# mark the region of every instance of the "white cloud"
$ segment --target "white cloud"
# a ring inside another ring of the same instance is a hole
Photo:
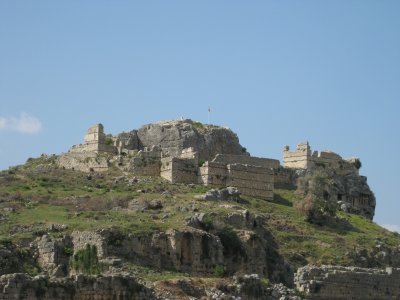
[[[382,224],[381,226],[389,230],[389,231],[396,232],[400,233],[400,227],[399,225],[391,224]]]
[[[0,117],[0,130],[15,131],[24,134],[35,134],[41,131],[42,127],[42,125],[39,119],[26,113],[21,113],[19,117]]]
[[[2,117],[0,117],[0,130],[4,129],[6,127],[6,123],[7,123],[6,119]]]

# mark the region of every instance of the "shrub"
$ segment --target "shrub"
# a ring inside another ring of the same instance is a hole
[[[223,266],[218,265],[214,267],[213,272],[214,276],[219,277],[224,277],[225,273],[225,270]]]
[[[91,245],[87,244],[85,248],[76,252],[71,259],[71,266],[74,270],[85,274],[92,275],[99,274],[103,268],[102,264],[99,263],[97,253],[97,248],[95,245]]]
[[[200,159],[198,163],[198,166],[201,167],[205,164],[205,160],[201,159]]]
[[[105,144],[108,145],[112,145],[113,143],[113,139],[111,137],[107,137],[105,140]]]
[[[299,178],[297,185],[296,195],[298,199],[294,205],[298,210],[306,215],[306,220],[311,223],[315,223],[320,224],[327,217],[332,217],[336,215],[337,207],[336,201],[330,199],[329,191],[334,183],[329,177],[326,171],[320,169],[302,178]]]

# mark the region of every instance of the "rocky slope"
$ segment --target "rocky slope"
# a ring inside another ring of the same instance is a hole
[[[152,154],[177,155],[184,149],[192,148],[204,160],[212,158],[218,153],[247,154],[232,131],[220,127],[208,126],[188,120],[145,125],[137,131],[120,134],[117,140],[134,149],[153,147],[146,155],[136,153],[117,156],[116,153],[71,152],[82,157],[84,168],[65,168],[59,165],[60,159],[68,159],[68,155],[59,156],[53,155],[28,160],[26,164],[0,172],[0,295],[0,299],[247,299],[329,299],[329,293],[340,284],[340,295],[348,295],[354,299],[365,299],[365,287],[354,289],[341,283],[341,276],[331,275],[341,271],[350,282],[356,282],[358,277],[352,273],[355,267],[370,268],[400,267],[400,236],[383,229],[371,221],[375,206],[375,198],[364,179],[346,168],[331,169],[319,166],[309,170],[301,171],[282,168],[275,170],[275,187],[273,200],[267,201],[243,195],[235,188],[213,189],[193,183],[185,184],[172,183],[152,174],[137,175],[124,166],[124,159],[141,160],[146,166],[146,172],[152,172]],[[341,209],[322,222],[310,224],[296,206],[317,183],[321,198]],[[384,299],[384,288],[389,288],[399,271],[356,269],[365,281],[375,277],[377,291],[375,299]],[[315,267],[311,265],[329,265],[353,267]],[[350,201],[362,201],[350,207],[346,205]],[[318,287],[323,288],[325,294],[318,294]]]

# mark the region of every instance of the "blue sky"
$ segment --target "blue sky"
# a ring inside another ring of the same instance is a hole
[[[6,1],[0,1],[0,169],[25,162],[27,158],[46,153],[59,153],[82,141],[85,131],[91,124],[102,122],[109,133],[127,131],[153,121],[186,117],[207,123],[207,108],[212,107],[211,123],[228,126],[238,133],[241,143],[254,155],[281,159],[281,150],[286,143],[293,148],[301,141],[308,140],[314,150],[330,149],[345,157],[358,155],[364,164],[360,172],[366,176],[377,197],[376,222],[400,227],[398,192],[400,161],[399,119],[400,105],[400,1],[390,1],[137,1]]]

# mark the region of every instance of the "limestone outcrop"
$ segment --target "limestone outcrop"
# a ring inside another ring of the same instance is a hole
[[[234,154],[241,155],[246,154],[246,150],[240,145],[237,135],[230,130],[222,127],[206,125],[187,119],[186,120],[166,121],[145,125],[138,130],[138,137],[144,147],[150,147],[153,145],[159,145],[163,150],[165,156],[179,157],[183,150],[188,148],[192,148],[198,153],[199,159],[206,161],[213,159],[216,155],[221,153],[228,154]]]

